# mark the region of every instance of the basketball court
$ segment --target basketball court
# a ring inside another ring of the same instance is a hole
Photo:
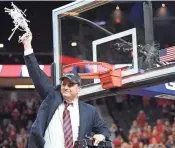
[[[143,24],[148,27],[139,28],[133,25],[127,25],[129,21],[124,18],[125,14],[121,11],[117,4],[120,2],[112,1],[79,0],[76,1],[64,6],[53,10],[53,36],[54,52],[55,74],[55,78],[56,84],[59,84],[59,77],[66,71],[74,70],[80,73],[84,73],[86,77],[91,74],[97,74],[104,73],[109,70],[101,64],[94,63],[89,62],[101,62],[110,64],[112,68],[111,71],[120,70],[117,80],[121,81],[121,86],[107,88],[103,88],[99,79],[91,77],[87,79],[83,80],[83,85],[79,95],[81,100],[87,100],[105,97],[123,93],[127,93],[134,90],[173,81],[175,76],[175,66],[172,64],[162,64],[157,61],[157,54],[159,49],[149,41],[146,40],[151,38],[151,33],[149,32],[151,24],[147,23]],[[144,22],[148,17],[145,8],[151,5],[146,3],[143,7]],[[146,62],[147,66],[143,66],[141,61],[143,57],[144,51],[147,51]],[[71,63],[87,62],[81,68],[79,64],[73,64]],[[148,53],[152,51],[156,53],[153,56]],[[128,2],[128,7],[134,5],[130,2]],[[124,27],[120,27],[120,23],[125,23]],[[73,65],[64,68],[64,66],[71,64]],[[146,35],[142,35],[141,31]],[[151,46],[147,46],[149,42]]]

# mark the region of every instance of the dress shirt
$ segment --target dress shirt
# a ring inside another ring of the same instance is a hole
[[[44,138],[46,142],[44,148],[65,148],[64,144],[64,140],[63,123],[63,113],[65,106],[63,102],[62,104],[60,104],[58,108],[55,112],[55,113],[52,118],[47,129],[46,130]],[[73,138],[73,142],[74,142],[78,139],[79,129],[79,111],[78,100],[77,100],[73,102],[73,105],[69,105],[68,108],[69,112],[70,110],[70,115],[72,126]]]

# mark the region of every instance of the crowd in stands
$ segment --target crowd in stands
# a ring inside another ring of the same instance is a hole
[[[161,100],[157,99],[157,107],[153,109],[155,110],[160,109],[159,112],[160,116],[154,117],[153,121],[148,123],[148,119],[151,117],[143,110],[139,110],[138,114],[130,127],[130,129],[128,133],[128,135],[124,135],[123,130],[123,129],[119,127],[116,123],[113,123],[110,129],[111,133],[112,133],[113,145],[114,148],[175,148],[175,106],[173,102],[174,101],[165,100]],[[151,105],[150,108],[151,110]]]
[[[110,127],[111,137],[113,148],[175,148],[175,106],[172,101],[162,99],[156,99],[155,105],[150,104],[148,100],[139,97],[139,98],[133,96],[134,102],[131,98],[128,102],[128,97],[123,97],[123,101],[120,97],[116,102],[111,99],[112,103],[117,110],[112,109],[113,113],[116,114],[116,118]],[[34,120],[40,104],[41,100],[37,97],[27,97],[24,99],[17,99],[13,97],[11,99],[1,100],[0,107],[0,148],[26,148],[28,139],[30,133],[30,129]],[[134,114],[132,119],[132,123],[128,122],[128,132],[125,132],[127,128],[123,127],[124,124],[121,123],[123,117],[125,119],[125,124],[127,118],[131,117],[131,113]],[[132,109],[136,109],[135,105],[139,108],[136,112]],[[125,107],[125,103],[127,103],[127,108]],[[133,102],[135,106],[131,106]],[[117,118],[119,122],[115,122]],[[120,118],[119,113],[122,113]],[[139,101],[142,100],[142,103]],[[156,110],[158,113],[157,115]],[[123,113],[126,112],[126,114]]]
[[[11,100],[5,99],[7,100],[1,100],[0,107],[0,148],[26,148],[28,139],[30,133],[30,129],[34,120],[38,109],[41,102],[39,99],[34,98],[30,98],[26,97],[26,99],[21,99],[21,100],[14,98]]]

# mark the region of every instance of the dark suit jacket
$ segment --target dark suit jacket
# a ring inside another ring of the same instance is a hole
[[[48,78],[42,70],[40,69],[37,61],[34,54],[31,54],[24,57],[28,70],[29,74],[32,79],[36,89],[39,94],[43,100],[43,101],[38,111],[36,119],[32,126],[31,131],[31,132],[28,144],[28,148],[43,148],[44,146],[45,141],[43,137],[51,119],[55,112],[57,108],[62,102],[63,98],[60,92],[60,86],[55,87],[50,83]],[[86,135],[90,135],[92,131],[93,132],[95,133],[102,134],[107,138],[109,138],[110,134],[107,128],[107,126],[99,117],[96,111],[95,107],[92,106],[83,102],[79,101],[80,122],[79,133],[79,139],[84,139]]]

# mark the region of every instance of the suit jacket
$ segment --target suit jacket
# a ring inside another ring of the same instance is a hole
[[[39,65],[36,58],[34,54],[32,52],[32,54],[25,56],[24,57],[25,62],[28,69],[29,74],[34,84],[37,91],[43,100],[43,101],[39,108],[36,119],[31,128],[31,131],[28,143],[28,148],[43,148],[45,143],[44,136],[46,130],[48,126],[51,119],[59,105],[63,102],[63,98],[60,92],[60,86],[55,87],[50,83],[48,78],[44,72],[39,68]],[[84,139],[86,135],[90,135],[92,131],[93,133],[103,134],[106,138],[109,138],[110,134],[106,124],[99,117],[95,108],[95,107],[92,106],[83,102],[79,101],[80,122],[79,133],[79,135],[78,139]]]

